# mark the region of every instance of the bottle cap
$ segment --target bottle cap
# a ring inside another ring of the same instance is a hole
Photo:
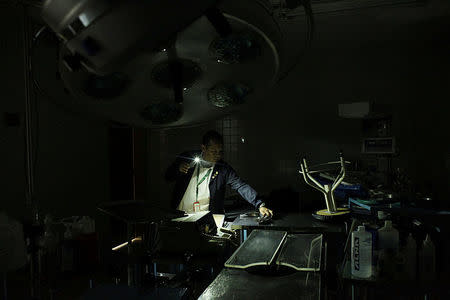
[[[415,248],[417,244],[416,245],[416,241],[413,236],[412,233],[409,233],[409,234],[406,240],[406,246],[414,247]]]
[[[385,227],[391,228],[392,226],[392,221],[390,220],[385,220]]]
[[[359,227],[358,225],[358,231],[365,231],[365,226],[364,225],[360,225]]]
[[[377,216],[379,220],[383,220],[386,219],[387,215],[384,211],[378,211],[377,214]]]

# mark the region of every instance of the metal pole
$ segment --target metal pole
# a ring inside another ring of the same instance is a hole
[[[331,190],[329,185],[324,185],[325,195],[325,203],[326,201],[327,210],[330,212],[335,212],[337,211],[336,206],[333,195],[333,191]]]
[[[25,151],[26,173],[26,206],[31,209],[33,216],[33,221],[38,224],[39,216],[37,204],[34,198],[34,169],[33,144],[32,113],[32,98],[31,94],[32,90],[31,79],[30,41],[30,24],[26,6],[23,7],[23,34],[22,36],[23,40],[24,68],[25,116],[25,144],[26,146]]]
[[[25,190],[26,207],[31,210],[33,225],[38,225],[40,221],[38,206],[35,198],[34,175],[34,160],[33,153],[34,149],[33,145],[32,110],[32,95],[31,72],[31,41],[29,17],[27,11],[27,5],[24,3],[22,17],[23,25],[22,32],[23,52],[24,58],[23,65],[24,87],[25,125],[25,164],[26,192]],[[35,256],[39,255],[37,250],[35,249],[36,237],[31,235],[30,240],[32,250],[30,262],[30,294],[33,299],[40,298],[40,289],[39,285],[40,279],[40,272],[39,259]]]

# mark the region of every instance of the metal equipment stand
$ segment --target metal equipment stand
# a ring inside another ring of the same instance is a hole
[[[350,211],[349,209],[345,208],[337,208],[334,197],[334,190],[337,188],[344,178],[346,173],[345,166],[345,162],[342,156],[341,152],[339,161],[325,163],[325,164],[316,165],[315,167],[320,166],[337,164],[338,162],[340,165],[340,172],[331,185],[327,184],[322,184],[317,181],[311,174],[325,171],[329,170],[309,170],[305,157],[300,164],[301,169],[300,173],[302,173],[305,181],[308,185],[321,192],[324,194],[325,201],[327,209],[316,211],[313,215],[316,219],[323,220],[329,220],[338,217],[346,216]]]

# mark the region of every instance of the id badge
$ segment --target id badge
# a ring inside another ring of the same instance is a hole
[[[193,204],[193,210],[195,213],[200,211],[200,203],[197,201],[196,200]]]

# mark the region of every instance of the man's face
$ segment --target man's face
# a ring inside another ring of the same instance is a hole
[[[222,159],[223,153],[223,146],[221,143],[217,143],[211,140],[207,146],[203,145],[201,146],[204,160],[213,163],[215,163]]]

